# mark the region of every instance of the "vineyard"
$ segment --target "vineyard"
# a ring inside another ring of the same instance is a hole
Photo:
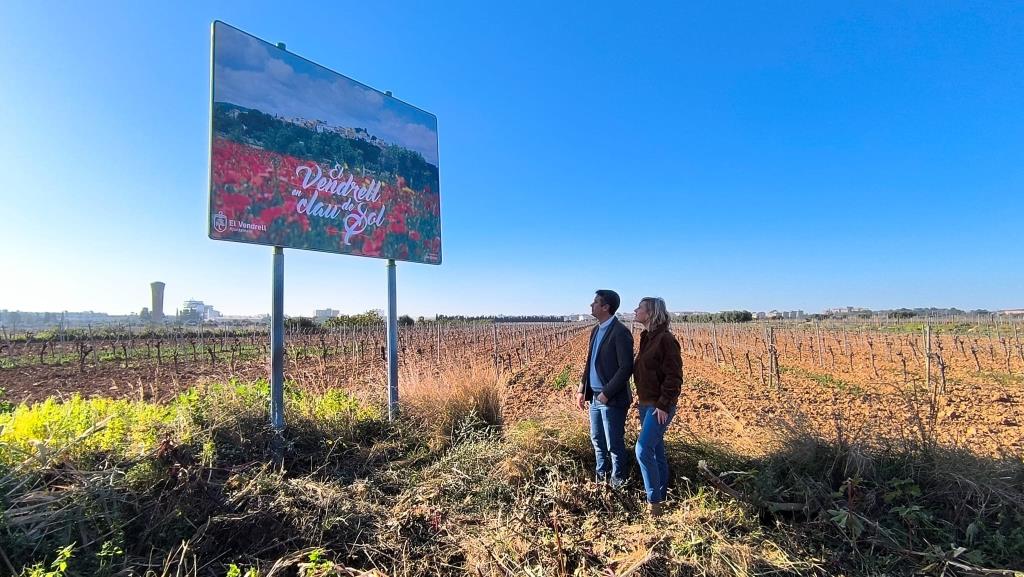
[[[1024,411],[1024,332],[1018,324],[904,323],[877,325],[850,322],[684,323],[672,325],[683,351],[685,384],[667,442],[674,478],[667,518],[655,527],[644,514],[642,490],[616,493],[588,482],[594,462],[584,418],[573,406],[592,323],[452,323],[403,325],[399,337],[402,422],[389,424],[385,416],[384,326],[291,330],[286,337],[286,453],[280,462],[267,423],[267,335],[265,330],[107,331],[9,335],[0,346],[0,488],[6,493],[4,524],[0,525],[0,565],[13,575],[223,575],[324,577],[442,575],[875,575],[880,574],[1015,575],[1024,558]],[[64,563],[69,572],[43,573]],[[626,441],[637,438],[631,418]]]
[[[915,324],[868,328],[840,324],[762,325],[681,325],[674,328],[684,352],[690,386],[683,392],[694,410],[679,413],[696,421],[702,434],[748,441],[749,448],[759,445],[755,431],[797,418],[824,434],[838,429],[854,440],[867,443],[930,442],[968,446],[974,451],[1002,455],[1024,455],[1024,417],[1020,404],[1024,396],[1024,353],[1019,326],[1011,324],[995,327]]]
[[[682,323],[672,326],[684,353],[686,381],[684,400],[692,404],[679,414],[701,434],[759,445],[757,430],[799,416],[825,432],[842,425],[848,433],[875,440],[927,438],[949,443],[969,443],[985,453],[1020,452],[1023,420],[1019,404],[1024,393],[1024,332],[1018,324],[910,323],[883,326],[811,322],[805,323]],[[235,330],[185,329],[141,332],[117,329],[62,335],[55,332],[23,335],[0,344],[0,378],[10,400],[25,401],[76,394],[165,400],[195,384],[233,379],[252,380],[266,378],[269,332],[261,329]],[[462,372],[510,384],[511,388],[532,387],[542,393],[537,399],[572,395],[586,352],[588,323],[424,323],[399,328],[400,381],[434,380]],[[385,377],[386,333],[384,326],[292,329],[286,335],[287,380],[314,389],[382,390]],[[540,401],[536,407],[512,406],[506,409],[522,418],[552,404]],[[639,326],[632,327],[638,342]]]
[[[141,332],[116,328],[63,335],[54,332],[21,335],[0,343],[0,385],[13,400],[38,400],[50,395],[93,394],[118,397],[135,396],[157,400],[166,399],[195,384],[212,380],[265,378],[270,345],[267,329],[229,330],[176,329]],[[445,374],[453,368],[489,374],[500,379],[535,363],[542,365],[549,356],[557,354],[589,328],[586,324],[546,323],[487,324],[479,323],[423,323],[399,328],[399,366],[403,374]],[[302,385],[330,384],[341,387],[382,382],[385,378],[386,328],[378,326],[325,329],[290,329],[285,337],[286,378]]]

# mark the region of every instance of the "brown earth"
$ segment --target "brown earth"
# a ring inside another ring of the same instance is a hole
[[[702,355],[699,341],[696,348],[684,347],[684,386],[675,423],[676,432],[722,443],[752,455],[769,450],[787,430],[811,430],[822,438],[881,447],[902,447],[931,442],[964,448],[977,454],[1024,459],[1024,371],[974,370],[973,362],[947,367],[945,393],[928,392],[922,373],[903,382],[902,370],[876,357],[877,379],[869,363],[857,361],[871,357],[867,346],[849,345],[854,354],[853,370],[839,365],[822,367],[805,352],[803,359],[780,355],[780,386],[763,380],[756,360],[748,372],[745,363],[734,366],[726,358],[744,358],[720,343],[724,351],[717,362],[709,355]],[[515,401],[505,403],[509,419],[523,418],[537,413],[571,412],[586,352],[586,335],[580,335],[575,343],[543,363],[536,363],[515,373],[509,380],[516,399],[538,398],[535,407],[523,406]],[[557,392],[551,385],[565,366],[571,367],[571,386]],[[932,376],[933,392],[938,377]]]

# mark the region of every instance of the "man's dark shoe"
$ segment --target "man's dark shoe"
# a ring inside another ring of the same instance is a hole
[[[664,513],[664,505],[661,501],[657,503],[650,503],[649,508],[650,518],[657,518],[661,517]]]

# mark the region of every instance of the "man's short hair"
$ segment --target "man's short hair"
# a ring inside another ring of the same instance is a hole
[[[595,292],[596,295],[601,298],[601,302],[609,307],[609,314],[614,315],[619,308],[621,301],[619,295],[614,291],[606,289],[600,289]]]

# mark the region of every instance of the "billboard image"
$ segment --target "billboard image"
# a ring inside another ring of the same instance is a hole
[[[213,56],[209,236],[215,239],[433,264],[441,263],[441,242],[437,123],[435,116],[220,22],[213,23]]]

